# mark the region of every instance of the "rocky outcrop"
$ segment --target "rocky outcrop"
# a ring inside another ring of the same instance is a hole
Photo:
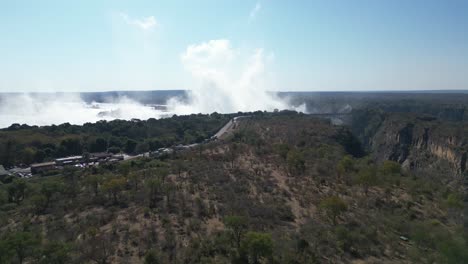
[[[464,122],[443,122],[433,118],[422,118],[417,116],[406,114],[392,114],[385,117],[374,134],[369,136],[368,141],[368,148],[376,160],[393,160],[398,162],[408,169],[428,169],[448,173],[452,175],[461,175],[467,171],[468,142],[468,123]]]
[[[413,133],[413,129],[414,125],[412,124],[408,124],[405,126],[396,133],[396,139],[395,137],[396,144],[391,148],[393,149],[388,159],[397,161],[401,163],[403,163],[407,158],[410,153],[412,142]]]

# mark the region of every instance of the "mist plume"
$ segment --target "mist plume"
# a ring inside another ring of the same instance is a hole
[[[219,40],[213,40],[199,44],[191,45],[180,55],[181,61],[184,67],[195,80],[195,84],[189,93],[189,103],[183,103],[176,99],[169,100],[168,105],[169,111],[179,114],[202,113],[220,112],[221,113],[231,113],[241,111],[247,111],[283,109],[289,108],[287,103],[276,97],[274,93],[269,92],[265,76],[266,66],[266,58],[263,49],[255,49],[244,64],[242,60],[243,58],[239,51],[232,48],[229,41],[224,39]]]

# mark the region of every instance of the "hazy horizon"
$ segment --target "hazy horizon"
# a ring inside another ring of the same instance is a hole
[[[468,2],[455,0],[448,3],[434,0],[397,1],[303,1],[288,3],[280,1],[246,0],[233,3],[221,1],[126,1],[114,0],[69,2],[48,0],[42,1],[5,1],[0,4],[0,34],[5,37],[0,43],[0,96],[9,98],[0,101],[0,127],[13,123],[48,124],[67,122],[79,124],[105,119],[159,118],[174,114],[209,113],[285,109],[307,112],[306,103],[292,103],[287,96],[279,96],[277,92],[397,92],[460,93],[468,89],[468,16]],[[133,91],[168,91],[168,95],[158,101],[166,110],[149,107],[144,99],[125,95]],[[93,106],[94,98],[83,98],[84,93],[105,93]],[[178,93],[169,94],[173,89],[154,88],[175,88],[185,91],[181,97]],[[54,93],[46,96],[34,96],[42,93]]]
[[[384,92],[393,93],[467,93],[468,89],[428,89],[406,90],[377,90],[379,89],[371,90],[302,90],[298,89],[294,90],[283,90],[273,91],[268,89],[267,92],[278,93],[386,93]],[[73,94],[106,93],[123,93],[128,92],[132,93],[145,92],[188,92],[192,90],[176,89],[150,89],[148,90],[119,90],[87,91],[83,92],[77,91],[50,91],[16,92],[6,92],[0,91],[0,94],[53,94],[68,93]]]

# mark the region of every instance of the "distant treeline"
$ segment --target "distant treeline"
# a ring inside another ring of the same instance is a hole
[[[285,92],[279,93],[279,97],[288,98],[291,104],[298,106],[298,105],[305,104],[308,113],[337,113],[344,112],[350,109],[379,109],[384,112],[393,113],[412,113],[430,115],[444,121],[468,121],[468,95],[467,91],[453,91],[445,93],[425,91],[426,92]]]

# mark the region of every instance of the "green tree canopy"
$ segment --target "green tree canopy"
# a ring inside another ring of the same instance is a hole
[[[288,152],[287,157],[288,171],[289,169],[290,173],[295,173],[300,174],[304,172],[305,170],[305,160],[303,154],[299,151],[295,149],[293,149]]]
[[[26,258],[33,255],[36,248],[40,241],[36,236],[29,232],[19,231],[21,232],[12,233],[7,237],[6,242],[7,247],[16,254],[17,259],[20,264],[22,264]]]
[[[242,252],[247,256],[249,263],[260,263],[261,259],[267,259],[272,256],[273,250],[273,241],[269,233],[251,232],[247,232],[242,243]]]
[[[240,246],[242,237],[244,233],[247,229],[248,227],[248,223],[247,218],[242,216],[232,215],[233,216],[229,216],[225,217],[224,222],[227,228],[231,230],[235,243],[238,249]]]
[[[347,210],[347,206],[345,202],[340,198],[336,196],[332,196],[325,199],[320,202],[319,208],[324,211],[327,216],[332,220],[333,225],[336,225],[336,220],[338,216]]]
[[[116,203],[118,202],[118,197],[120,192],[124,190],[126,183],[126,179],[122,177],[114,177],[116,178],[112,178],[103,183],[103,190],[109,192],[110,194],[113,198],[113,202]]]
[[[352,156],[348,155],[345,155],[339,162],[337,168],[339,174],[342,175],[348,173],[349,173],[355,170],[354,162]]]
[[[377,173],[375,167],[371,166],[367,167],[366,167],[359,171],[358,178],[358,182],[364,187],[364,191],[367,197],[369,187],[373,186],[377,184]]]
[[[385,161],[384,161],[381,167],[381,172],[385,175],[391,175],[400,174],[401,172],[401,166],[398,162],[387,160]]]
[[[45,244],[41,254],[42,256],[40,260],[40,264],[65,264],[70,263],[70,255],[71,249],[70,245],[64,243],[58,242],[50,242],[46,244]]]

